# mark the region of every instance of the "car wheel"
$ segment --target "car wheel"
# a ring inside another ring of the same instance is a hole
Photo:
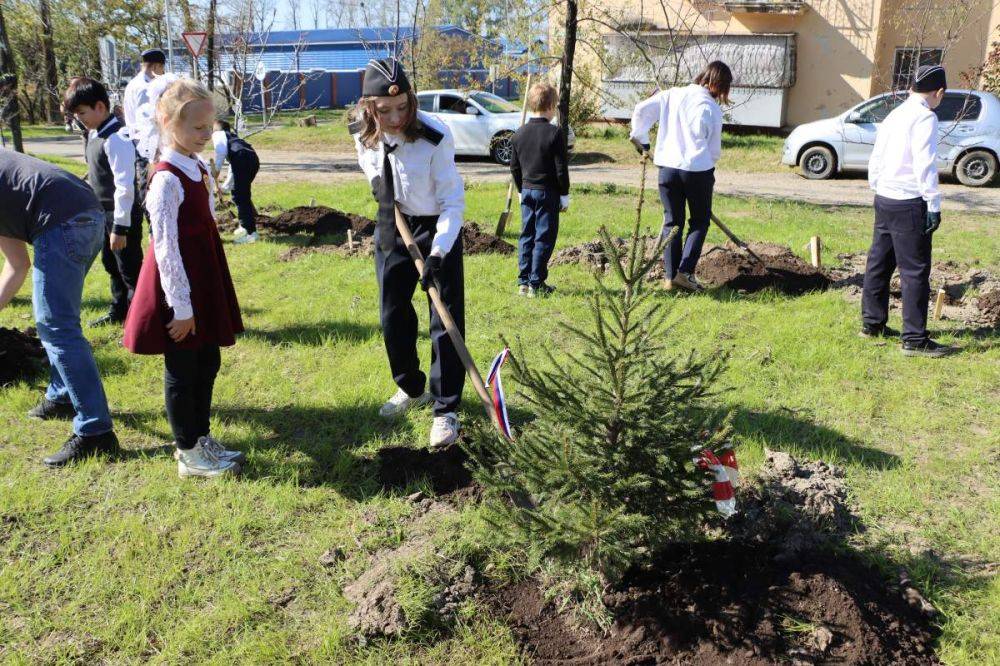
[[[992,182],[996,176],[998,167],[996,158],[990,152],[983,150],[973,150],[963,155],[955,165],[955,174],[958,180],[964,185],[974,187],[982,187]]]
[[[834,173],[836,166],[836,159],[831,149],[825,146],[812,146],[804,151],[800,160],[800,170],[803,176],[809,179],[813,179],[818,180],[831,178]]]
[[[502,132],[494,137],[491,144],[491,158],[498,163],[506,166],[510,164],[512,157],[512,145],[511,140],[513,136],[513,132]]]

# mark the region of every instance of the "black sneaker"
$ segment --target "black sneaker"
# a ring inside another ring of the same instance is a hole
[[[537,297],[542,298],[550,296],[555,292],[555,288],[543,282],[536,287],[529,286],[527,294],[528,298],[535,298]]]
[[[81,436],[75,434],[67,440],[57,452],[43,459],[44,464],[49,467],[62,467],[70,463],[95,454],[111,454],[118,451],[118,441],[113,431],[104,434],[95,436]]]
[[[27,413],[27,417],[42,420],[59,419],[72,420],[76,414],[75,409],[71,403],[65,402],[55,402],[43,397],[42,401]]]
[[[882,338],[899,337],[899,332],[887,326],[883,325],[863,324],[861,329],[858,334],[860,337],[867,338]]]
[[[955,351],[954,347],[939,344],[928,338],[918,343],[903,342],[901,348],[903,355],[913,357],[920,356],[932,358],[938,358],[949,355]]]
[[[103,316],[88,323],[90,327],[98,327],[111,324],[120,324],[124,322],[124,318],[111,313],[108,313]]]

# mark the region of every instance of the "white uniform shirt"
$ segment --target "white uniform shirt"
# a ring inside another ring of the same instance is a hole
[[[228,157],[228,137],[225,131],[219,130],[212,133],[212,141],[214,153],[215,167],[217,171],[221,172]],[[230,191],[232,188],[233,175],[231,166],[221,188],[225,191]]]
[[[175,175],[167,171],[159,171],[153,176],[146,198],[146,205],[149,215],[155,257],[166,302],[173,309],[176,320],[185,320],[193,316],[190,292],[190,285],[178,244],[178,214],[184,195],[182,183]],[[208,172],[208,166],[198,157],[185,156],[168,147],[161,150],[161,158],[179,169],[187,176],[199,182],[203,180],[201,166]],[[214,212],[214,202],[212,190],[208,187],[209,207]]]
[[[116,132],[108,136],[103,145],[103,150],[108,159],[109,165],[113,175],[115,187],[114,202],[114,225],[124,227],[130,227],[131,221],[131,212],[134,200],[135,190],[135,168],[136,154],[134,146],[128,135],[127,128],[123,127]],[[98,129],[89,131],[89,139],[95,138],[102,129],[110,123],[115,122],[115,117],[111,115]]]
[[[140,73],[131,79],[125,89],[123,97],[123,112],[126,126],[132,128],[136,123],[136,110],[143,104],[148,102],[147,91],[149,84],[153,81],[155,77],[148,74],[144,71],[140,71]]]
[[[713,168],[721,155],[721,139],[723,119],[721,108],[705,87],[695,84],[662,91],[635,106],[631,123],[631,136],[644,144],[649,144],[649,132],[654,124],[659,123],[654,159],[655,165],[690,171],[706,171]]]
[[[465,203],[464,196],[464,182],[456,167],[454,143],[450,130],[442,123],[421,111],[417,111],[420,122],[444,134],[442,140],[436,145],[422,138],[410,143],[392,135],[385,135],[384,142],[398,147],[388,156],[393,172],[395,198],[403,214],[417,216],[439,216],[430,254],[441,257],[448,253],[457,239],[462,227]],[[370,182],[381,175],[384,153],[382,144],[375,150],[364,147],[356,134],[355,141],[359,164]]]
[[[941,208],[938,171],[936,163],[938,142],[938,118],[921,95],[911,94],[909,98],[888,114],[878,129],[874,146],[869,162],[869,182],[871,187],[879,196],[896,200],[923,198],[927,203],[929,212],[939,212]]]

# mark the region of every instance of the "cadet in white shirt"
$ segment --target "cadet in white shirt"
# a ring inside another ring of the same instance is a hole
[[[105,240],[102,251],[102,263],[110,278],[112,300],[108,313],[90,324],[123,323],[134,294],[142,264],[142,211],[136,204],[136,152],[126,130],[115,116],[111,114],[109,98],[106,88],[99,82],[86,77],[76,77],[72,81],[64,96],[64,109],[75,117],[89,132],[85,153],[88,167],[87,181],[96,194],[105,211]]]
[[[464,293],[462,228],[464,211],[464,184],[455,164],[453,138],[445,125],[418,110],[416,97],[400,62],[390,59],[370,61],[364,74],[362,96],[349,132],[354,136],[360,165],[371,184],[379,209],[375,234],[376,250],[375,257],[383,334],[393,378],[400,390],[379,410],[383,418],[399,417],[412,407],[434,400],[434,420],[430,435],[430,448],[444,447],[457,439],[460,425],[456,414],[465,380],[465,370],[437,312],[431,307],[431,348],[430,393],[425,393],[426,376],[421,370],[417,352],[418,320],[411,300],[418,281],[426,289],[434,280],[459,329],[464,333]],[[419,275],[395,226],[394,211],[396,204],[407,219],[417,245],[426,259],[423,274]]]
[[[947,85],[945,71],[941,66],[923,66],[918,69],[908,99],[891,112],[879,127],[869,165],[869,182],[875,193],[875,222],[873,240],[868,255],[862,298],[862,336],[883,338],[900,335],[887,326],[890,278],[898,265],[901,280],[903,309],[902,351],[904,355],[940,357],[954,350],[931,340],[926,328],[930,288],[929,279],[931,265],[932,235],[941,223],[941,199],[936,161],[938,141],[938,119],[934,112],[943,99]]]
[[[153,123],[152,112],[144,115],[137,112],[141,107],[149,103],[148,88],[153,81],[164,74],[166,57],[162,50],[153,48],[142,52],[140,57],[141,61],[140,72],[128,82],[123,94],[123,116],[133,142],[137,143],[137,139],[144,130],[142,123]],[[138,175],[138,209],[145,212],[145,198],[148,181],[148,164],[153,155],[145,155],[137,148],[136,171]]]
[[[659,92],[635,107],[631,123],[631,137],[649,151],[649,132],[654,124],[659,124],[656,147],[653,156],[654,163],[660,168],[659,189],[664,211],[663,236],[677,230],[664,252],[665,282],[667,290],[677,287],[690,291],[701,291],[703,287],[694,276],[710,222],[714,181],[714,168],[721,154],[721,140],[723,117],[719,102],[727,104],[733,77],[730,68],[722,61],[713,61],[697,76],[692,84]],[[690,210],[690,225],[686,241],[682,238],[687,206]]]

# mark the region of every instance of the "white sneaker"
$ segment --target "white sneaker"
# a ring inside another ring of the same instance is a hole
[[[192,449],[179,451],[178,464],[178,473],[180,478],[197,477],[205,477],[209,478],[227,475],[237,476],[241,470],[240,465],[230,460],[222,460],[214,453],[207,437],[201,437]]]
[[[227,450],[216,440],[209,434],[205,439],[205,448],[211,450],[220,460],[227,461],[231,461],[241,465],[245,464],[246,456],[244,452],[236,450]],[[180,450],[175,448],[173,456],[175,460],[180,460]]]
[[[412,408],[424,405],[431,401],[432,397],[429,393],[425,393],[420,396],[415,398],[411,397],[402,389],[398,389],[395,395],[381,407],[379,413],[383,418],[390,419],[394,419],[400,417]]]
[[[678,272],[672,281],[672,286],[681,288],[688,291],[695,292],[703,291],[705,288],[692,273],[688,273]]]
[[[241,226],[237,226],[233,233],[233,237],[234,241],[245,237],[248,235],[246,229]]]
[[[243,235],[237,237],[234,231],[234,237],[233,244],[245,244],[254,243],[258,240],[258,236],[257,231],[251,234],[247,234],[242,228],[237,229],[243,231]]]
[[[429,440],[429,446],[431,450],[443,448],[457,440],[460,432],[460,423],[458,418],[454,411],[443,415],[434,417]]]

